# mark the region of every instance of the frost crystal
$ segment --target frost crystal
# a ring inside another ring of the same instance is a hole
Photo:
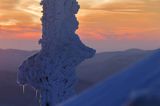
[[[25,60],[21,66],[19,67],[18,76],[18,83],[22,85],[23,85],[27,84],[32,86],[40,93],[41,97],[41,106],[55,106],[55,104],[59,103],[65,100],[71,96],[75,94],[74,87],[76,80],[75,70],[76,66],[86,59],[91,57],[95,54],[95,50],[92,49],[85,46],[80,40],[78,36],[75,32],[78,28],[78,22],[75,15],[78,12],[79,8],[78,2],[75,0],[41,0],[41,4],[43,7],[43,15],[41,19],[42,23],[42,33],[43,31],[42,39],[40,39],[39,43],[41,44],[41,48],[40,52],[39,52]]]

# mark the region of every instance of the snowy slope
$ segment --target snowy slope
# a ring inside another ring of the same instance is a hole
[[[85,92],[80,95],[73,98],[61,105],[59,106],[123,106],[131,95],[138,91],[140,90],[144,90],[158,87],[160,84],[160,50],[157,50],[155,53],[142,61],[136,64],[120,73],[113,76],[101,83]]]

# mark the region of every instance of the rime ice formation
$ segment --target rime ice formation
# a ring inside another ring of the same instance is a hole
[[[141,98],[144,99],[146,99],[147,98],[152,101],[152,97],[158,96],[159,101],[160,99],[160,91],[159,93],[160,85],[160,50],[158,50],[150,56],[141,61],[129,68],[107,79],[96,86],[92,88],[78,96],[76,96],[68,101],[58,106],[126,106],[126,104],[133,96],[135,97],[142,94],[137,93],[140,91],[147,91],[149,95],[145,98]],[[156,104],[157,105],[129,105],[132,106],[160,106],[160,105]],[[157,95],[154,94],[156,93]]]
[[[40,93],[41,97],[41,106],[53,106],[58,103],[62,101],[63,101],[71,96],[75,93],[74,89],[74,85],[76,81],[75,69],[77,65],[81,63],[83,61],[88,58],[90,58],[95,54],[95,50],[92,49],[87,47],[80,41],[79,37],[75,33],[78,27],[78,22],[75,15],[78,12],[79,8],[78,2],[75,0],[41,0],[41,4],[43,7],[43,15],[41,19],[42,21],[42,33],[43,31],[42,39],[38,42],[40,43],[42,48],[41,48],[40,52],[39,52],[25,60],[23,64],[19,67],[18,76],[18,83],[22,85],[26,85],[27,84],[33,86]]]

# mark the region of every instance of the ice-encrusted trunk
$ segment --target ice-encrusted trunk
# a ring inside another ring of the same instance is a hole
[[[41,106],[55,106],[55,104],[59,103],[65,100],[71,96],[75,94],[74,87],[77,78],[76,77],[75,70],[76,66],[86,59],[91,57],[95,54],[95,50],[85,46],[80,40],[78,36],[75,32],[78,28],[78,22],[75,15],[78,12],[79,8],[78,2],[75,0],[41,0],[41,4],[43,7],[43,15],[41,19],[42,21],[42,40],[41,38],[39,42],[41,45],[41,50],[37,53],[26,60],[23,63],[19,68],[18,75],[18,83],[22,85],[30,85],[36,89],[40,93],[41,97]]]

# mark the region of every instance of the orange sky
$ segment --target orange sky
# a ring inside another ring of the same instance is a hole
[[[77,31],[84,42],[100,51],[111,50],[117,50],[131,48],[137,48],[137,47],[145,49],[149,49],[156,48],[160,47],[160,5],[160,0],[79,0],[81,7],[78,15],[77,15],[80,22],[80,27],[78,31]],[[0,7],[0,48],[11,48],[30,49],[34,49],[38,48],[37,41],[41,35],[40,21],[41,13],[40,14],[41,8],[39,5],[39,0],[1,0]]]

